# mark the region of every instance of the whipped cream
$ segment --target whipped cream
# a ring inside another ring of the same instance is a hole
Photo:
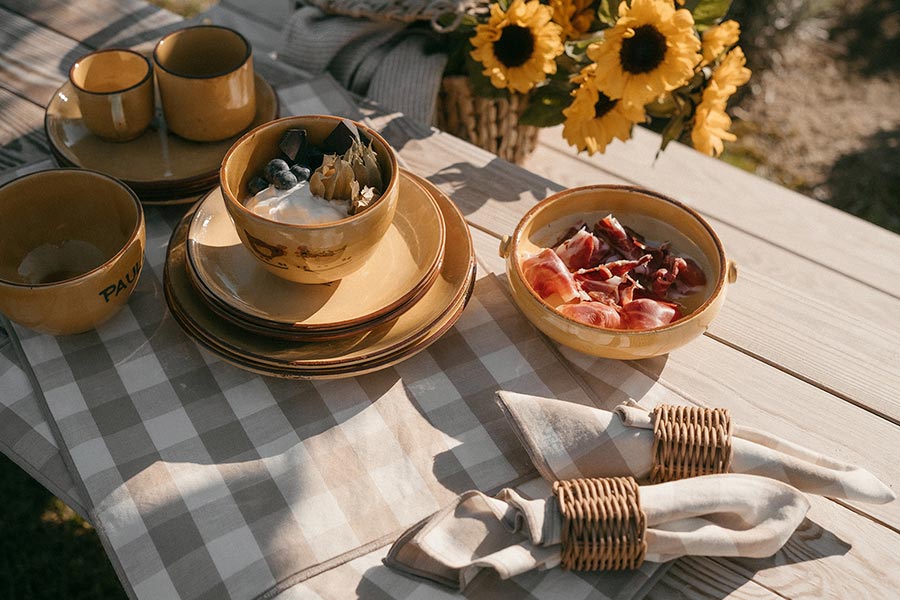
[[[341,220],[348,217],[349,201],[334,200],[330,201],[314,195],[310,190],[307,181],[302,181],[295,186],[285,190],[279,190],[271,185],[254,195],[246,204],[246,208],[254,213],[269,219],[285,223],[305,225],[326,223]]]

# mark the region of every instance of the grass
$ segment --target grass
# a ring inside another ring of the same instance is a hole
[[[0,515],[0,597],[19,600],[44,599],[92,600],[97,599],[112,600],[127,597],[108,559],[95,531],[73,511],[8,459],[0,453],[0,498],[5,499]]]

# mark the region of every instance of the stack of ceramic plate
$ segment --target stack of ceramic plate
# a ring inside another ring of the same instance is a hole
[[[171,312],[187,333],[225,361],[255,372],[288,378],[330,378],[359,375],[396,364],[428,346],[446,332],[461,314],[471,294],[475,276],[474,250],[467,226],[455,205],[429,182],[401,170],[400,192],[395,219],[370,260],[357,272],[340,281],[321,285],[303,285],[281,279],[264,269],[243,246],[226,211],[220,188],[206,195],[176,229],[170,242],[165,271],[165,293]]]
[[[84,124],[78,99],[71,82],[67,81],[57,90],[46,109],[44,126],[51,151],[58,164],[95,170],[118,178],[134,190],[144,204],[169,204],[191,202],[198,196],[217,185],[219,169],[223,158],[238,136],[217,142],[192,142],[167,132],[160,110],[155,123],[135,140],[119,143],[105,141],[92,134]],[[278,117],[278,98],[272,87],[257,74],[255,78],[257,107],[255,117],[249,128],[253,128]]]

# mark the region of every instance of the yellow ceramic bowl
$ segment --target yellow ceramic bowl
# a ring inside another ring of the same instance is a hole
[[[501,248],[515,301],[528,319],[544,333],[559,343],[591,355],[616,359],[639,359],[662,355],[685,344],[704,332],[718,312],[725,298],[725,283],[736,280],[736,267],[726,257],[720,240],[712,229],[697,212],[677,201],[643,189],[623,186],[596,185],[565,190],[542,201],[532,208],[519,223],[512,237],[504,238]],[[623,224],[653,241],[670,241],[673,249],[696,260],[707,276],[707,285],[687,308],[689,314],[672,324],[644,331],[608,329],[586,325],[567,318],[542,301],[526,282],[521,264],[526,257],[554,244],[569,228],[584,223],[592,224],[611,213]]]
[[[300,116],[282,118],[257,127],[238,140],[225,156],[220,173],[220,180],[227,210],[245,247],[273,274],[291,281],[310,284],[327,283],[341,279],[359,269],[372,254],[392,222],[397,204],[399,185],[399,171],[395,152],[378,133],[358,123],[357,127],[371,140],[383,174],[388,174],[388,183],[380,198],[362,212],[335,222],[311,225],[301,225],[278,222],[258,215],[247,209],[244,204],[249,198],[247,183],[252,177],[260,175],[265,164],[279,155],[278,142],[288,129],[306,128],[310,143],[321,144],[342,119],[329,116]]]
[[[29,174],[0,187],[0,311],[15,322],[38,331],[57,335],[84,332],[106,320],[124,305],[134,288],[142,267],[145,242],[145,226],[142,208],[137,196],[120,181],[98,172],[76,169],[58,169]]]

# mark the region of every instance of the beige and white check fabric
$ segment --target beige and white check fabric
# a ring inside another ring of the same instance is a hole
[[[652,464],[653,428],[652,413],[631,399],[611,411],[586,406],[578,406],[552,399],[501,391],[498,395],[498,401],[541,475],[549,480],[594,477],[632,476],[639,480],[648,479]],[[767,433],[735,424],[733,430],[731,471],[777,479],[805,492],[837,498],[881,504],[895,499],[892,490],[865,469],[844,463]]]
[[[552,569],[560,565],[563,521],[557,498],[547,490],[535,497],[528,497],[512,489],[505,489],[493,497],[474,490],[464,493],[439,513],[407,531],[392,547],[385,563],[392,568],[463,590],[476,583],[487,572],[505,580],[533,570]],[[723,473],[640,487],[640,507],[646,516],[646,561],[662,562],[688,555],[744,557],[760,558],[772,555],[789,539],[808,511],[809,503],[801,493],[786,484],[763,477]]]
[[[163,297],[162,275],[168,238],[184,207],[147,207],[147,256],[142,275],[125,309],[96,330],[75,336],[51,337],[13,326],[10,331],[33,375],[34,388],[11,354],[0,375],[4,391],[4,416],[17,415],[0,428],[4,452],[31,447],[27,464],[68,466],[76,489],[70,496],[95,525],[131,597],[205,599],[299,597],[347,598],[363,588],[390,598],[438,597],[438,587],[410,581],[377,565],[389,544],[406,528],[433,513],[466,489],[492,491],[536,477],[533,467],[493,398],[497,389],[510,389],[590,404],[590,397],[513,305],[493,277],[479,281],[468,307],[453,329],[425,351],[396,366],[361,378],[319,382],[288,381],[257,376],[221,362],[187,337],[168,313]],[[568,588],[585,598],[632,598],[644,592],[661,569],[650,567],[629,577],[526,577],[500,584],[499,591],[516,597],[551,598]],[[328,107],[316,85],[295,90],[306,107]],[[65,483],[65,473],[55,473],[52,479]]]

